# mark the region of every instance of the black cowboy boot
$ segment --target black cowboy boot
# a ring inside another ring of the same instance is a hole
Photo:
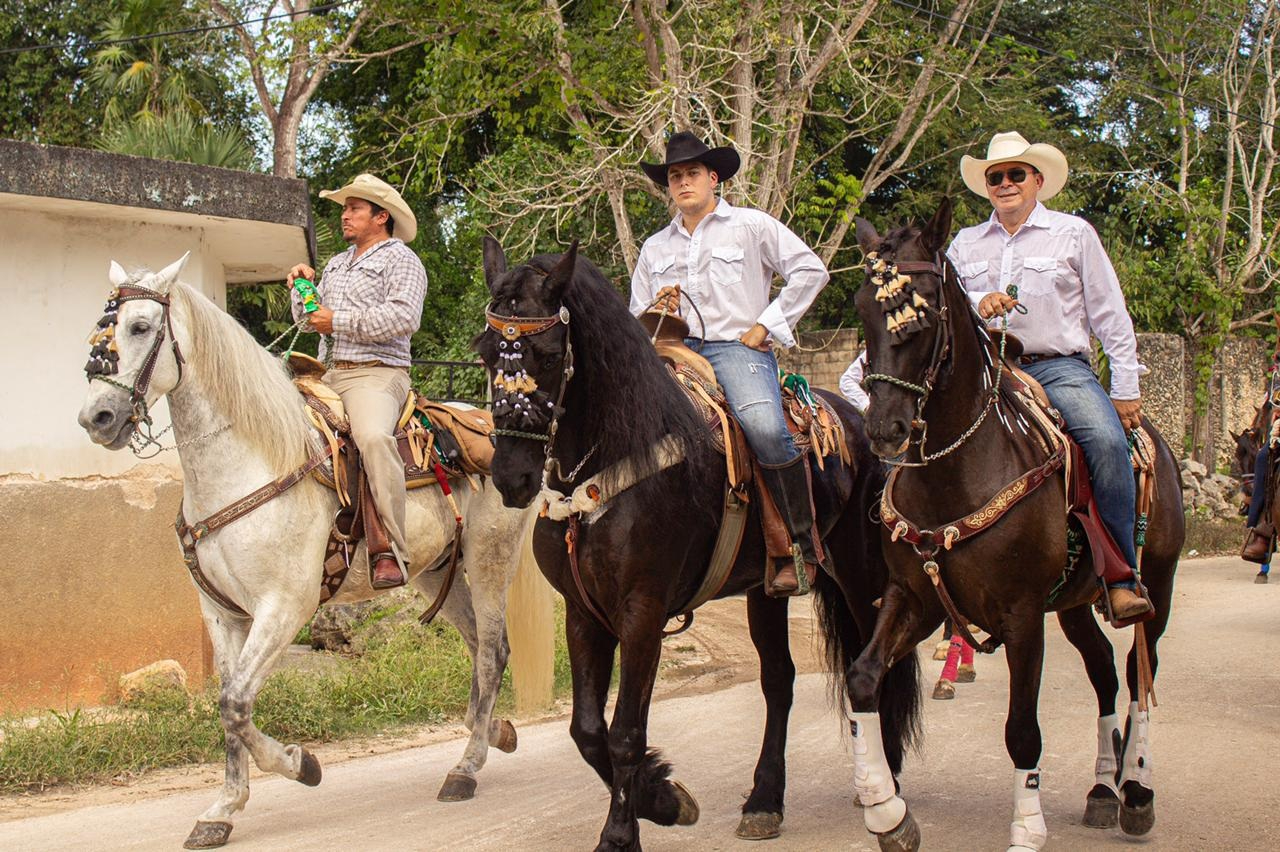
[[[767,487],[786,525],[793,542],[793,551],[789,557],[777,559],[775,563],[776,572],[772,582],[766,585],[766,594],[779,597],[804,595],[809,592],[809,572],[803,570],[806,564],[817,566],[819,562],[815,552],[812,534],[814,519],[809,482],[806,469],[807,461],[803,455],[793,461],[777,467],[759,465]]]

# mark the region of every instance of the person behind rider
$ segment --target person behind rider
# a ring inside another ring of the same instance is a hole
[[[1273,549],[1275,532],[1269,522],[1263,523],[1263,514],[1266,508],[1267,477],[1269,472],[1272,428],[1278,413],[1271,399],[1271,388],[1275,381],[1275,365],[1268,385],[1268,398],[1263,403],[1262,422],[1258,437],[1259,445],[1255,461],[1247,518],[1248,534],[1240,555],[1242,559],[1267,566]]]
[[[359,449],[377,513],[387,531],[394,553],[370,553],[371,586],[377,590],[405,584],[410,556],[405,529],[406,499],[404,469],[393,434],[410,388],[410,337],[420,326],[427,285],[426,270],[415,252],[405,245],[416,237],[416,217],[395,188],[370,174],[361,174],[346,186],[319,195],[342,205],[341,224],[343,237],[352,247],[329,260],[315,289],[321,306],[307,317],[311,328],[322,335],[320,356],[334,358],[322,380],[341,396],[355,443]],[[289,283],[299,276],[315,282],[315,269],[300,263],[290,270]],[[292,291],[292,310],[296,322],[305,315],[299,293]]]
[[[663,164],[640,163],[650,180],[667,189],[678,212],[670,223],[644,242],[631,281],[631,311],[638,316],[653,306],[674,313],[682,312],[676,286],[697,308],[703,323],[701,354],[709,361],[759,463],[767,485],[806,564],[818,564],[812,539],[813,515],[805,463],[790,434],[783,415],[777,362],[770,341],[789,348],[795,344],[793,329],[830,278],[824,263],[803,241],[779,221],[761,210],[733,206],[716,196],[716,188],[735,175],[741,160],[733,147],[709,148],[690,131],[671,135]],[[776,577],[765,591],[777,597],[800,593],[794,561],[778,559]],[[774,274],[786,282],[774,299],[769,296]]]
[[[839,388],[842,394],[860,413],[865,414],[870,402],[869,396],[862,385],[863,379],[866,369],[866,350],[864,347],[842,375],[839,381]]]
[[[995,133],[983,159],[964,155],[960,169],[967,188],[991,202],[994,211],[988,221],[959,231],[947,253],[982,318],[1008,317],[1009,329],[1024,343],[1023,369],[1038,381],[1065,421],[1067,431],[1084,452],[1100,517],[1132,570],[1137,568],[1135,541],[1135,487],[1126,432],[1139,427],[1141,411],[1139,376],[1147,371],[1138,362],[1135,333],[1116,274],[1094,228],[1082,218],[1048,209],[1042,204],[1063,189],[1069,172],[1066,157],[1054,145],[1029,143],[1017,132]],[[1117,621],[1148,613],[1152,605],[1136,593],[1132,574],[1130,580],[1109,583],[1109,604]],[[1100,340],[1111,367],[1110,400],[1089,364],[1090,332]],[[1018,303],[1026,307],[1026,314],[1011,311]]]

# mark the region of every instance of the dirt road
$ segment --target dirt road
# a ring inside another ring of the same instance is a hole
[[[1160,647],[1159,706],[1152,712],[1158,825],[1142,846],[1153,850],[1280,849],[1280,830],[1271,812],[1280,757],[1280,675],[1269,651],[1280,631],[1280,585],[1254,586],[1249,568],[1233,558],[1184,561],[1170,629]],[[277,778],[255,777],[252,798],[236,826],[228,850],[369,848],[443,850],[547,850],[592,848],[607,810],[607,792],[578,756],[567,734],[566,718],[521,726],[519,752],[491,757],[473,802],[441,805],[434,793],[462,746],[448,731],[420,735],[426,745],[334,763],[344,747],[328,748],[324,783],[314,790]],[[676,776],[699,798],[703,819],[691,828],[642,827],[642,840],[649,850],[748,848],[732,834],[758,749],[764,709],[754,682],[724,686],[751,674],[754,663],[744,628],[734,634],[742,602],[725,602],[708,611],[691,633],[668,640],[675,665],[664,672],[666,696],[653,707],[650,738],[674,763]],[[923,832],[925,850],[1003,849],[1007,845],[1012,772],[1002,744],[1007,677],[1002,654],[978,660],[979,677],[950,702],[926,701],[924,750],[909,759],[902,785]],[[162,775],[130,789],[0,801],[0,849],[176,849],[213,795],[221,771],[206,768]],[[762,845],[762,850],[875,849],[853,804],[848,738],[827,700],[825,677],[813,673],[800,676],[790,730],[788,808],[782,838]],[[1040,715],[1045,741],[1042,797],[1050,832],[1050,849],[1124,849],[1123,836],[1079,826],[1084,795],[1092,782],[1096,710],[1079,660],[1051,620]],[[793,606],[793,638],[803,670],[813,671],[808,607]],[[925,660],[926,689],[942,664]],[[347,744],[347,755],[366,748]]]

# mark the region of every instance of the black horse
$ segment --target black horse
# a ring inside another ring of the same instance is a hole
[[[866,822],[886,849],[915,849],[919,830],[877,759],[872,724],[861,711],[873,711],[885,670],[929,635],[947,616],[942,598],[949,590],[954,611],[968,617],[1006,647],[1011,686],[1004,741],[1016,768],[1012,848],[1040,848],[1048,835],[1039,802],[1040,735],[1037,708],[1044,649],[1044,613],[1055,610],[1065,636],[1079,651],[1096,694],[1099,716],[1099,761],[1094,785],[1088,794],[1085,823],[1099,828],[1120,825],[1128,834],[1146,833],[1154,822],[1145,690],[1139,684],[1140,633],[1128,656],[1127,677],[1131,700],[1123,743],[1114,706],[1118,687],[1111,645],[1088,607],[1098,593],[1088,545],[1069,558],[1063,473],[1050,462],[1055,452],[1035,440],[1029,414],[1026,432],[1007,396],[991,393],[1003,371],[1000,348],[989,336],[942,252],[951,227],[951,203],[946,200],[925,228],[898,228],[883,238],[864,220],[857,221],[858,242],[868,255],[868,277],[855,299],[867,339],[871,399],[866,427],[873,451],[899,466],[890,499],[882,502],[884,547],[891,574],[873,637],[848,673],[854,716],[855,753]],[[1169,619],[1174,574],[1184,535],[1180,477],[1167,443],[1155,440],[1155,496],[1141,558],[1141,574],[1157,613],[1145,626],[1146,670],[1154,678],[1157,642]],[[1022,475],[1039,470],[1047,476],[1040,488]]]
[[[625,302],[595,265],[572,249],[564,255],[540,255],[511,270],[498,243],[486,239],[484,266],[490,292],[489,325],[474,346],[502,388],[495,393],[496,450],[493,479],[509,506],[524,506],[538,498],[544,483],[563,494],[603,473],[606,482],[624,467],[632,483],[574,521],[541,517],[534,532],[534,550],[542,571],[567,602],[566,627],[573,677],[572,736],[582,755],[612,791],[609,812],[598,850],[640,849],[638,817],[663,825],[694,823],[698,805],[683,785],[667,779],[671,769],[647,743],[647,720],[665,624],[684,610],[702,582],[713,550],[725,495],[726,470],[695,410],[677,386]],[[885,574],[876,531],[866,515],[879,487],[880,467],[869,451],[858,414],[846,403],[828,394],[842,420],[852,466],[830,461],[815,473],[815,498],[831,576],[820,574],[814,585],[831,655],[851,660],[869,635]],[[787,602],[763,594],[764,545],[754,507],[734,567],[718,597],[746,593],[750,634],[760,656],[762,689],[768,706],[763,744],[738,834],[756,840],[778,834],[784,811],[786,729],[795,672],[788,647]],[[908,655],[887,674],[881,700],[890,764],[896,771],[917,727],[918,670],[914,655]],[[606,727],[604,710],[616,649],[620,649],[620,678],[613,722]],[[565,545],[573,529],[572,555]]]

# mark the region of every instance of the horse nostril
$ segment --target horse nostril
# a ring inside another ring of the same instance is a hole
[[[94,425],[98,427],[105,427],[110,425],[115,419],[115,415],[109,410],[101,410],[94,416],[93,421]]]

